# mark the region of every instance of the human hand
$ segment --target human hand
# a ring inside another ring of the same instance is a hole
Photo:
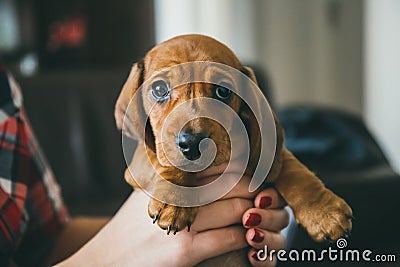
[[[286,244],[286,238],[279,232],[289,224],[289,213],[283,208],[287,205],[284,200],[274,188],[267,188],[258,194],[254,200],[254,207],[246,211],[242,217],[242,221],[245,228],[248,229],[246,233],[246,240],[252,248],[248,253],[248,259],[253,266],[274,266],[278,263],[274,256],[272,262],[269,257],[264,261],[259,261],[257,257],[257,252],[267,246],[269,251],[284,249]]]
[[[200,214],[189,232],[183,230],[174,235],[167,236],[163,230],[152,224],[147,214],[147,206],[149,199],[142,191],[136,190],[127,200],[118,212],[102,230],[76,253],[57,266],[161,266],[192,266],[206,259],[234,250],[240,249],[247,246],[245,238],[245,230],[241,225],[231,226],[231,224],[239,222],[245,210],[251,207],[251,201],[236,198],[221,200],[202,207],[198,210]],[[222,215],[220,211],[218,216],[212,216],[217,210],[229,211]]]
[[[161,263],[165,266],[192,266],[206,259],[232,251],[250,246],[254,247],[248,253],[249,261],[255,266],[260,266],[260,262],[256,261],[252,256],[256,249],[263,248],[266,242],[269,248],[282,248],[285,242],[284,237],[278,233],[287,223],[287,212],[281,208],[285,203],[272,188],[262,191],[255,198],[255,193],[249,193],[247,188],[251,177],[245,176],[240,181],[236,187],[223,198],[215,202],[201,207],[189,233],[185,231],[178,232],[175,236],[167,236],[164,231],[150,223],[150,219],[147,214],[148,197],[141,191],[137,190],[129,197],[122,207],[109,223],[91,240],[75,254],[58,266],[74,266],[78,265],[93,266],[129,266],[133,264],[141,266],[157,266]],[[253,227],[247,224],[251,213],[261,215],[260,225]],[[266,196],[271,198],[271,203],[269,207],[265,207]],[[260,233],[254,239],[256,228],[265,237],[260,241]],[[244,226],[237,225],[243,221]]]
[[[244,176],[231,192],[230,192],[222,199],[227,199],[232,198],[238,201],[236,205],[252,206],[244,212],[242,218],[242,224],[247,230],[245,236],[247,242],[251,247],[248,252],[248,259],[253,266],[275,266],[277,262],[275,256],[271,262],[269,258],[262,262],[257,259],[257,254],[258,250],[263,249],[266,244],[269,250],[273,249],[277,250],[285,248],[286,242],[286,238],[279,232],[289,224],[289,214],[284,208],[287,204],[277,191],[272,187],[265,189],[258,193],[249,193],[248,188],[251,177],[249,177],[250,173],[246,171],[246,176]],[[201,176],[208,177],[208,182],[213,179],[219,174],[223,172],[226,167],[224,164],[220,166],[212,167],[201,173]],[[216,204],[216,214],[224,214],[222,208],[220,208]],[[206,218],[206,216],[199,216],[199,218]],[[239,203],[238,199],[243,199]],[[199,214],[203,213],[200,210]],[[214,216],[212,214],[208,216]]]

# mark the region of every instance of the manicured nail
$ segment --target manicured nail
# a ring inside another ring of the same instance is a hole
[[[252,256],[252,258],[256,260],[257,261],[259,261],[258,256],[256,251]]]
[[[258,214],[254,213],[250,213],[245,223],[246,227],[247,226],[253,227],[259,225],[261,221],[261,216]]]
[[[261,243],[264,239],[264,233],[262,233],[262,232],[255,229],[254,230],[254,235],[252,239],[251,240],[257,243]]]
[[[263,196],[260,200],[260,208],[264,209],[270,206],[272,202],[272,198],[268,196],[264,197]]]

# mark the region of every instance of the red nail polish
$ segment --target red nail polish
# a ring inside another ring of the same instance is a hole
[[[266,208],[270,206],[272,202],[272,198],[268,196],[264,197],[263,196],[260,200],[260,204],[259,204],[262,209]]]
[[[252,256],[252,258],[256,260],[257,261],[259,261],[258,256],[256,251]]]
[[[257,243],[261,243],[264,239],[264,233],[261,232],[255,229],[254,230],[254,235],[252,239],[251,240]]]
[[[261,216],[258,214],[254,213],[250,213],[245,223],[246,227],[247,226],[253,227],[259,225],[261,221]]]

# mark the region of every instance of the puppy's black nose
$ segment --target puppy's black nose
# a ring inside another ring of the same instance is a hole
[[[177,139],[176,141],[177,145],[186,158],[190,160],[195,160],[199,158],[201,154],[199,148],[200,141],[207,137],[204,133],[193,133],[193,132],[189,130],[190,131],[182,131],[178,134]]]

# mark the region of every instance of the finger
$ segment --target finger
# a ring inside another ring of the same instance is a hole
[[[285,201],[280,195],[276,189],[271,187],[264,190],[259,193],[256,197],[254,201],[254,203],[255,207],[265,209],[269,209],[282,208],[286,206],[287,205]]]
[[[234,188],[221,198],[222,199],[237,197],[250,199],[254,199],[254,198],[259,191],[251,192],[250,193],[248,189],[251,178],[251,177],[246,175],[242,177],[241,177],[239,181],[234,187]],[[218,179],[219,175],[199,179],[197,185],[199,186],[208,184],[212,182],[217,179]],[[236,179],[238,174],[233,173],[229,173],[228,175],[227,173],[225,179]]]
[[[245,239],[245,229],[240,226],[232,226],[223,228],[205,231],[194,236],[193,243],[193,247],[196,248],[196,253],[194,253],[196,263],[200,262],[206,259],[210,258],[226,253],[230,251],[236,250],[247,247],[247,243]]]
[[[251,249],[248,253],[248,258],[252,266],[259,267],[272,267],[276,266],[277,262],[275,255],[269,256],[270,255],[264,256],[264,251],[263,253],[259,253],[258,251],[260,250]],[[257,257],[257,253],[260,254],[258,255],[262,257]],[[265,256],[265,260],[264,258]]]
[[[249,209],[253,206],[252,201],[246,199],[240,198],[234,198],[230,199],[220,200],[204,206],[200,207],[197,215],[192,227],[193,230],[199,232],[211,229],[219,228],[239,223],[241,222],[243,214]]]
[[[249,192],[248,188],[250,183],[251,177],[249,176],[243,176],[235,187],[227,194],[221,199],[224,199],[236,197],[251,199],[255,199],[254,198],[257,194],[260,191]]]
[[[284,209],[277,209],[271,210],[273,209],[266,210],[254,208],[248,210],[244,213],[242,218],[242,222],[245,228],[253,228],[255,227],[261,229],[278,232],[288,225],[289,221],[289,216],[288,212]]]
[[[277,250],[284,249],[286,244],[286,239],[282,234],[265,230],[252,228],[246,232],[246,239],[249,245],[256,249],[263,249],[266,244],[268,248],[268,249],[272,249]]]

